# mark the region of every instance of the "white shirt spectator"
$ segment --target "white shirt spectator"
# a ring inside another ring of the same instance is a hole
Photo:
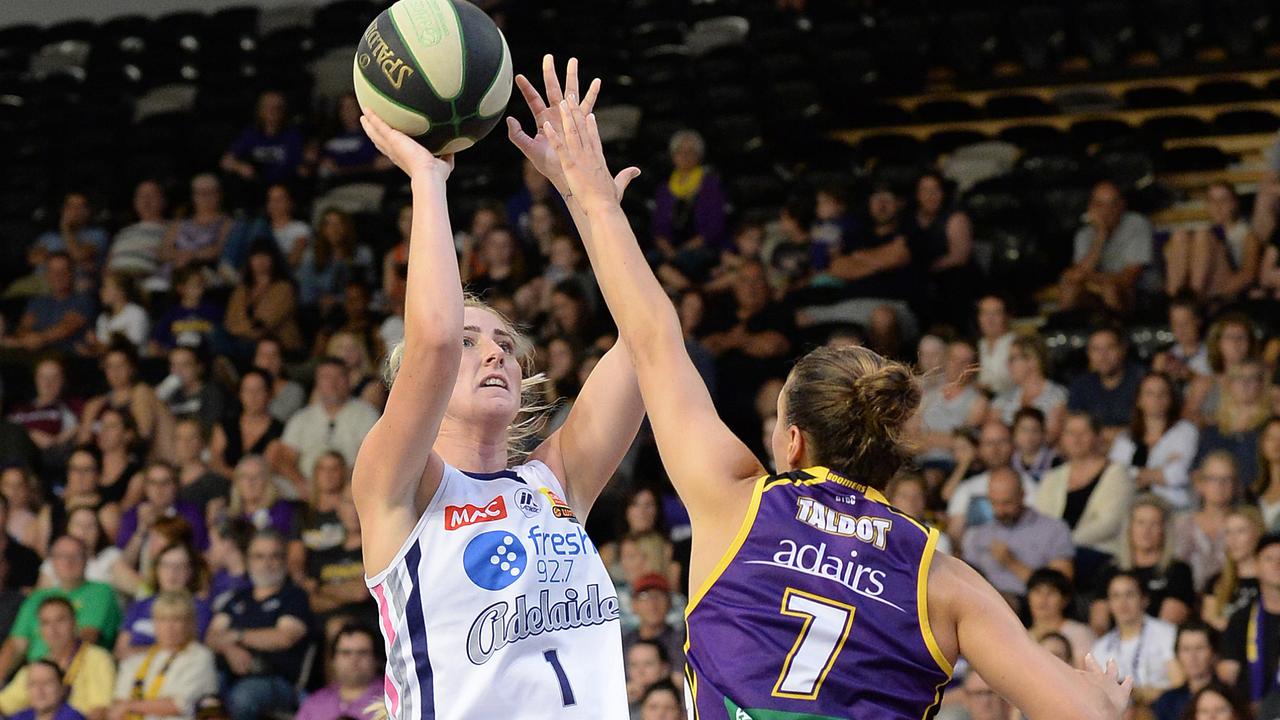
[[[1132,211],[1124,213],[1118,225],[1105,241],[1097,270],[1107,273],[1116,273],[1133,266],[1149,266],[1153,259],[1153,229],[1151,223],[1141,215]],[[1075,234],[1073,262],[1079,263],[1088,255],[1095,237],[1096,229],[1092,224],[1086,224]]]
[[[992,342],[982,338],[978,339],[979,362],[980,369],[978,379],[978,384],[990,390],[993,394],[998,395],[1005,393],[1013,388],[1013,381],[1008,369],[1009,356],[1012,343],[1016,336],[1014,332],[1008,332]]]
[[[1175,655],[1176,625],[1146,615],[1142,629],[1136,636],[1127,640],[1120,639],[1118,630],[1113,629],[1094,644],[1092,652],[1100,667],[1106,667],[1108,661],[1115,659],[1120,675],[1134,677],[1134,687],[1164,689],[1171,687],[1171,680],[1168,673],[1168,665]]]
[[[281,254],[285,258],[289,258],[298,242],[308,242],[312,236],[311,229],[307,224],[297,220],[293,220],[280,228],[273,228],[272,232]]]
[[[1067,390],[1063,386],[1046,379],[1044,388],[1030,406],[1040,410],[1047,419],[1056,408],[1066,405],[1068,398]],[[1017,411],[1023,407],[1022,389],[1016,386],[992,399],[992,405],[997,411],[1002,421],[1007,425],[1012,425]]]
[[[150,332],[150,321],[145,310],[134,303],[127,303],[118,314],[112,315],[105,311],[98,316],[96,327],[96,337],[100,343],[108,344],[112,336],[117,334],[123,336],[135,347],[144,347]]]
[[[283,442],[299,454],[299,470],[305,477],[310,477],[315,463],[324,452],[331,449],[336,450],[342,454],[349,465],[354,464],[358,450],[365,436],[377,421],[379,414],[377,410],[362,400],[352,399],[331,419],[320,404],[312,403],[295,414],[286,425],[282,438]]]
[[[1145,466],[1133,467],[1133,459],[1138,447],[1127,432],[1120,434],[1113,442],[1108,457],[1112,462],[1129,466],[1130,478],[1136,478],[1140,470],[1160,468],[1163,472],[1164,482],[1151,486],[1150,490],[1172,504],[1176,510],[1192,509],[1192,495],[1189,488],[1191,467],[1197,453],[1198,443],[1198,428],[1190,421],[1180,420],[1172,425],[1148,451]]]
[[[203,696],[218,693],[218,678],[215,658],[212,652],[198,642],[191,642],[174,656],[172,652],[156,648],[153,658],[150,652],[137,653],[123,660],[116,676],[115,700],[131,699],[135,681],[141,679],[149,698],[170,698],[183,713],[175,716],[145,715],[142,720],[181,720],[194,716],[196,702]],[[159,687],[152,690],[154,682],[163,670],[165,671]],[[143,677],[138,677],[144,663],[148,664]]]

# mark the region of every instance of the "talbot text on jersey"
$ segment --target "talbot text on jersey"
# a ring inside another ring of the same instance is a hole
[[[564,600],[550,602],[550,590],[544,589],[539,594],[539,605],[529,607],[526,594],[517,597],[514,602],[514,613],[508,617],[511,606],[505,601],[496,602],[484,609],[471,625],[467,642],[467,656],[474,665],[483,665],[499,650],[509,644],[544,633],[602,624],[619,620],[620,615],[617,596],[600,597],[600,586],[594,583],[587,586],[585,599],[578,601],[578,590],[571,588],[564,589]]]
[[[882,551],[885,547],[887,533],[892,529],[892,519],[876,517],[858,517],[834,510],[809,497],[798,497],[796,519],[830,534],[846,537],[855,537],[859,540],[869,543]]]

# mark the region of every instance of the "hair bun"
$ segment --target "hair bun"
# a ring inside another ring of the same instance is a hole
[[[920,386],[914,373],[904,365],[890,361],[872,372],[859,376],[853,383],[854,400],[861,409],[866,420],[885,429],[890,434],[895,434],[905,425],[915,412],[921,399]]]

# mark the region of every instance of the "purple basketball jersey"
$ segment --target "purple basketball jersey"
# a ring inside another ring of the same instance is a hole
[[[815,720],[834,718],[890,720],[926,720],[936,713],[953,667],[940,651],[929,628],[926,605],[927,577],[938,535],[892,507],[880,492],[820,467],[759,480],[740,533],[699,592],[692,596],[686,615],[688,692],[695,720]]]

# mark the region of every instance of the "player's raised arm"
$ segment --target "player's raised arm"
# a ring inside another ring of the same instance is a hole
[[[531,457],[545,461],[563,482],[570,506],[585,516],[633,441],[645,412],[632,362],[625,343],[620,342],[608,351],[592,371],[563,425],[536,449]],[[570,191],[558,157],[542,125],[549,122],[557,131],[563,128],[558,105],[566,96],[581,97],[578,107],[590,114],[601,86],[598,79],[591,84],[584,96],[579,96],[578,62],[573,57],[568,61],[563,89],[557,76],[553,56],[545,55],[542,65],[545,99],[522,74],[514,80],[530,109],[538,129],[533,137],[526,134],[514,118],[507,118],[509,137],[536,169],[545,176],[562,196],[580,236],[589,244],[590,223],[582,206]],[[640,173],[637,168],[626,168],[613,179],[619,201],[630,181]]]
[[[542,125],[559,157],[572,194],[588,216],[590,232],[585,245],[609,309],[633,358],[646,408],[652,421],[660,454],[679,493],[694,515],[718,515],[744,495],[732,492],[747,487],[745,481],[758,477],[765,471],[749,449],[731,433],[717,415],[709,393],[688,357],[675,309],[646,262],[617,199],[614,181],[606,166],[594,116],[583,112],[572,97],[560,104],[563,132],[558,132],[549,122]]]
[[[457,262],[447,212],[445,184],[454,164],[451,156],[439,158],[374,115],[366,113],[361,122],[374,144],[411,178],[413,212],[405,307],[405,339],[399,357],[399,368],[383,414],[363,442],[353,471],[352,488],[365,527],[372,527],[397,513],[406,515],[411,529],[421,507],[434,491],[443,469],[438,459],[432,472],[425,472],[457,374],[462,350],[463,300]],[[372,570],[379,570],[397,549],[392,547],[386,557],[366,543],[365,557]]]

